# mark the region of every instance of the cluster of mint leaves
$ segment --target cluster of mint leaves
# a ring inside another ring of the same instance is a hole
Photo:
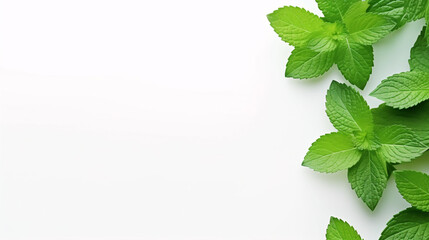
[[[344,170],[348,170],[348,179],[352,188],[370,209],[374,210],[383,194],[390,176],[394,174],[400,194],[413,206],[393,216],[379,240],[429,240],[429,176],[423,173],[396,170],[396,165],[409,162],[429,150],[429,27],[424,27],[411,51],[409,62],[411,71],[396,74],[384,80],[370,95],[386,102],[377,108],[371,109],[359,92],[351,86],[333,81],[326,95],[326,112],[332,124],[339,131],[323,135],[311,145],[302,165],[323,173],[332,173]],[[321,18],[301,8],[288,6],[278,9],[267,16],[276,33],[286,42],[295,47],[290,56],[286,68],[286,76],[301,79],[319,77],[336,64],[346,80],[360,89],[364,89],[372,72],[374,58],[372,45],[393,31],[402,27],[409,22],[424,18],[429,26],[429,0],[315,0],[324,16]],[[332,217],[326,235],[327,240],[362,239],[354,228],[342,220]]]
[[[348,169],[348,180],[358,196],[363,200],[370,209],[374,210],[383,193],[394,164],[404,163],[420,156],[429,149],[412,129],[402,125],[381,126],[375,127],[372,111],[362,96],[352,87],[333,81],[326,96],[326,112],[331,122],[338,131],[321,137],[313,143],[303,161],[303,165],[319,172],[330,173]]]
[[[366,86],[374,65],[373,44],[387,35],[397,25],[390,17],[368,12],[369,2],[357,0],[317,0],[320,9],[326,17],[322,18],[301,8],[288,6],[279,9],[268,15],[269,20],[276,33],[286,42],[295,47],[289,58],[286,68],[286,76],[301,79],[318,77],[328,71],[335,63],[346,79],[351,83],[362,89]]]
[[[410,203],[411,207],[404,210],[393,216],[393,218],[388,222],[386,227],[381,234],[380,240],[420,240],[429,239],[429,175],[420,172],[410,171],[395,171],[394,173],[397,187],[400,193],[406,201]],[[363,240],[355,229],[346,222],[332,216],[325,235],[327,240]]]

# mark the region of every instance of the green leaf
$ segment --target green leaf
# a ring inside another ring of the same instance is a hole
[[[344,40],[345,36],[345,30],[342,24],[336,23],[327,23],[323,26],[323,30],[316,32],[311,35],[309,40],[307,43],[307,47],[316,52],[334,51],[337,47],[340,41]]]
[[[415,44],[411,50],[411,54],[409,61],[410,67],[412,71],[417,70],[425,72],[429,72],[429,48],[428,44],[427,39],[425,36],[426,31],[426,27],[424,27],[422,31]]]
[[[404,0],[371,0],[369,1],[370,7],[368,8],[368,12],[374,13],[380,15],[391,17],[396,23],[397,24],[395,28],[399,28],[405,24],[406,23],[404,9]]]
[[[366,1],[358,1],[353,4],[344,15],[343,23],[347,26],[347,25],[352,24],[353,21],[356,21],[356,17],[357,18],[362,15],[365,15],[367,10],[369,6],[369,3]]]
[[[423,144],[417,135],[410,129],[404,126],[400,125],[393,125],[391,126],[375,128],[378,139],[381,143],[381,147],[377,151],[379,158],[387,162],[395,164],[400,163],[409,162],[414,159],[422,155],[429,148]]]
[[[379,128],[379,127],[395,125],[401,125],[405,126],[413,131],[419,138],[424,145],[429,146],[429,101],[426,101],[414,107],[408,109],[400,110],[389,107],[384,104],[372,110],[374,120],[374,124]]]
[[[346,222],[334,217],[331,217],[326,233],[326,239],[329,240],[362,240],[362,239],[359,235],[355,229]]]
[[[375,43],[386,36],[395,27],[396,23],[389,18],[381,15],[368,13],[358,16],[354,16],[345,22],[346,27],[349,33],[349,41],[357,43],[364,45],[371,45]]]
[[[396,184],[399,191],[406,201],[407,201],[414,207],[422,211],[429,212],[429,175],[420,172],[410,171],[395,171]]]
[[[313,143],[305,157],[302,165],[310,168],[318,172],[331,173],[347,169],[355,165],[359,160],[361,156],[361,152],[354,146],[350,136],[340,133],[332,133],[320,137],[317,141]]]
[[[379,240],[425,240],[429,239],[429,213],[423,212],[413,208],[409,208],[397,214],[387,223],[387,227],[383,231]]]
[[[376,153],[371,151],[365,151],[362,156],[360,161],[356,165],[349,169],[348,174],[348,179],[351,184],[352,188],[356,192],[357,196],[363,200],[368,207],[372,210],[374,210],[380,199],[385,188],[387,183],[388,175],[386,163],[382,160],[378,158]]]
[[[429,73],[417,71],[410,72],[405,72],[394,75],[381,82],[381,84],[369,95],[376,97],[381,100],[385,101],[387,105],[393,107],[401,109],[408,108],[416,105],[428,99],[429,99]]]
[[[334,127],[340,131],[350,134],[353,134],[357,132],[372,132],[373,128],[373,121],[371,112],[369,106],[360,94],[355,90],[352,87],[333,81],[327,93],[326,100],[326,111],[329,118]]]
[[[325,23],[318,16],[303,9],[298,7],[286,6],[275,11],[267,16],[270,22],[276,33],[280,36],[282,40],[296,47],[302,47],[306,46],[308,40],[310,40],[310,35],[318,31],[324,30],[322,27]]]
[[[316,52],[306,48],[295,48],[292,52],[287,63],[286,70],[286,77],[290,77],[302,79],[311,78],[316,77],[321,75],[327,71],[331,68],[334,62],[334,52]]]
[[[404,0],[404,13],[405,11],[407,21],[414,21],[423,18],[425,13],[426,6],[427,0]]]
[[[319,8],[323,13],[327,21],[334,22],[339,21],[343,21],[343,17],[347,11],[350,7],[352,5],[356,2],[361,1],[359,0],[315,0],[318,4]]]
[[[351,42],[346,39],[346,40],[340,43],[336,51],[336,58],[335,60],[337,64],[339,69],[346,79],[351,83],[362,89],[365,87],[368,80],[372,71],[374,57],[373,54],[373,50],[372,46],[366,46]]]

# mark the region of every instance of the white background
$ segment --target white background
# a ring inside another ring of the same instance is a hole
[[[321,135],[334,130],[325,114],[324,97],[331,80],[345,81],[334,67],[321,78],[310,80],[284,79],[285,64],[292,48],[278,38],[269,25],[265,15],[284,5],[301,6],[320,15],[314,0],[252,0],[184,1],[106,0],[1,0],[0,7],[0,239],[10,240],[21,239],[104,239],[108,240],[163,239],[205,240],[220,239],[323,239],[331,215],[347,220],[367,239],[376,239],[393,214],[407,207],[391,181],[377,209],[373,213],[357,198],[347,182],[345,172],[329,175],[317,173],[299,166],[310,144]],[[408,25],[375,45],[375,67],[369,84],[363,93],[366,97],[384,77],[408,69],[409,51],[422,27],[422,21]],[[423,159],[403,167],[424,170],[429,166]],[[370,105],[375,106],[380,103],[369,96]]]

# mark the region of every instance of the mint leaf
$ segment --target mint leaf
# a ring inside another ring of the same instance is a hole
[[[322,26],[326,23],[318,17],[318,16],[303,9],[298,7],[286,6],[275,11],[267,16],[275,32],[280,36],[282,40],[296,47],[304,47],[312,34],[318,31],[323,30]]]
[[[395,27],[396,23],[384,16],[367,13],[352,19],[346,23],[346,27],[349,32],[349,41],[365,45],[371,45],[383,38]]]
[[[423,144],[417,135],[410,129],[404,126],[398,125],[393,125],[391,126],[375,128],[378,139],[381,143],[381,147],[377,151],[379,158],[387,162],[395,164],[400,163],[409,162],[414,159],[422,155],[429,148]]]
[[[343,21],[349,34],[348,39],[353,42],[365,45],[370,45],[376,42],[388,34],[391,30],[397,24],[389,18],[384,16],[365,12],[369,6],[368,1],[359,1],[351,6],[344,16],[344,20]]]
[[[429,239],[429,213],[422,212],[413,208],[409,208],[397,214],[387,223],[387,227],[383,231],[379,240],[425,240]]]
[[[387,167],[385,162],[379,158],[375,152],[371,151],[365,151],[362,156],[360,161],[356,165],[349,169],[348,174],[348,179],[351,184],[352,189],[356,192],[357,196],[363,200],[368,207],[372,210],[374,210],[379,201],[386,186],[388,177]]]
[[[330,69],[334,62],[334,52],[316,52],[306,48],[295,48],[289,58],[286,68],[286,77],[291,77],[303,79],[316,77],[321,75]]]
[[[359,235],[355,229],[346,222],[334,217],[331,217],[326,233],[326,239],[329,240],[362,240],[362,239]]]
[[[324,15],[326,20],[330,22],[343,21],[343,17],[352,4],[361,0],[347,0],[349,1],[341,0],[315,0],[318,4],[319,9],[321,10]]]
[[[429,99],[429,73],[417,71],[410,72],[405,72],[394,75],[381,82],[381,84],[369,95],[376,97],[381,100],[385,101],[387,105],[393,107],[401,109],[408,108],[416,105],[428,99]]]
[[[347,169],[353,166],[358,162],[361,157],[361,153],[353,144],[350,137],[342,133],[331,133],[321,137],[313,143],[305,157],[302,165],[310,168],[318,172],[331,173]]]
[[[402,125],[412,130],[416,134],[423,144],[429,147],[429,101],[426,101],[414,107],[408,109],[400,110],[389,107],[384,104],[372,110],[374,122],[377,128],[385,126],[398,125]]]
[[[425,13],[426,8],[427,0],[404,0],[404,13],[405,11],[407,21],[414,21],[423,18]]]
[[[372,46],[366,46],[345,40],[340,43],[336,51],[336,58],[335,62],[337,63],[339,69],[346,79],[361,89],[365,87],[368,80],[372,71],[374,57],[373,54],[373,50]]]
[[[395,171],[394,176],[395,174],[396,184],[399,191],[406,201],[407,201],[414,207],[425,212],[429,212],[429,175],[420,172],[410,171]]]
[[[380,15],[386,16],[392,18],[396,23],[396,29],[402,27],[406,22],[404,10],[404,0],[369,0],[370,7],[368,8],[368,12],[374,13]]]
[[[411,50],[411,54],[409,61],[410,67],[412,71],[417,70],[427,72],[429,72],[429,51],[428,40],[425,36],[426,31],[426,27],[424,27],[422,31],[415,44]]]
[[[343,23],[347,26],[347,25],[352,24],[353,21],[356,21],[356,17],[357,18],[362,15],[365,15],[367,10],[369,6],[369,3],[366,1],[357,1],[359,2],[355,2],[348,10],[345,14],[343,19]]]
[[[350,134],[354,134],[356,132],[371,132],[373,128],[373,121],[370,109],[363,97],[355,90],[352,87],[333,81],[328,91],[326,98],[326,111],[329,118],[334,127],[340,131]]]

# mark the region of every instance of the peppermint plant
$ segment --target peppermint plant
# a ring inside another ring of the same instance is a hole
[[[317,0],[318,6],[325,16],[322,18],[301,8],[289,6],[278,9],[267,16],[274,30],[280,37],[284,41],[295,47],[290,56],[286,68],[286,77],[291,77],[301,79],[314,78],[320,76],[326,72],[335,64],[347,80],[361,89],[365,87],[372,71],[374,63],[373,44],[386,36],[397,25],[390,17],[367,12],[369,5],[368,1],[354,0]]]
[[[370,95],[378,98],[381,100],[385,101],[386,105],[396,108],[401,109],[409,108],[429,99],[429,47],[427,43],[427,38],[425,35],[426,29],[425,27],[417,40],[411,51],[409,62],[410,66],[410,71],[393,75],[382,81],[381,83]]]
[[[395,174],[396,184],[398,189],[403,198],[412,205],[412,207],[398,213],[387,223],[387,226],[381,234],[380,240],[425,240],[429,239],[429,176],[423,173],[412,171],[395,171],[394,176]]]
[[[371,210],[374,210],[382,195],[387,183],[390,173],[393,169],[392,165],[407,162],[422,155],[428,148],[414,132],[408,127],[401,125],[381,126],[375,127],[372,113],[369,106],[360,94],[350,86],[333,81],[326,96],[326,112],[332,124],[339,131],[322,136],[313,143],[305,157],[302,165],[323,173],[332,173],[348,169],[348,179],[352,188]]]

